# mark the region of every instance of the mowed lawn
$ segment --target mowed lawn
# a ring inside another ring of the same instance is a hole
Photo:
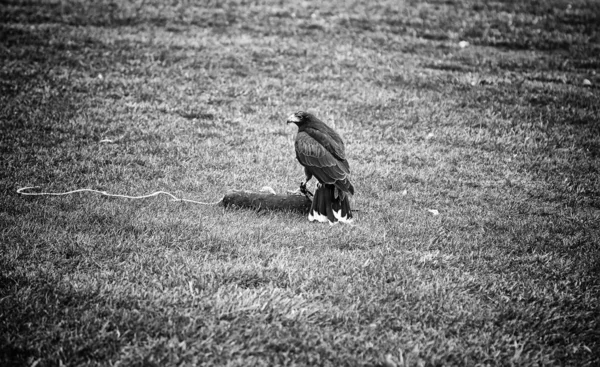
[[[0,7],[0,366],[114,365],[125,366],[225,365],[230,366],[314,365],[319,366],[597,366],[600,360],[600,3],[592,0],[506,1],[335,1],[327,2],[233,1],[5,1]],[[293,150],[295,126],[285,124],[287,115],[298,110],[310,110],[344,136],[355,188],[355,225],[314,224],[297,213],[255,211],[172,201],[165,196],[136,200],[81,193],[64,196],[20,196],[16,191],[23,186],[39,186],[38,191],[59,192],[87,188],[127,195],[143,195],[162,190],[187,199],[216,202],[231,189],[258,190],[267,185],[279,193],[297,189],[304,176]]]

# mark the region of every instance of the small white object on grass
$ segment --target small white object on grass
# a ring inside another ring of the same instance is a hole
[[[195,295],[194,290],[194,280],[190,280],[189,282],[188,280],[189,292],[190,290],[190,295],[193,296]]]
[[[384,366],[387,367],[397,367],[398,365],[394,360],[391,354],[389,354],[389,353],[385,355],[385,359],[383,363]]]
[[[99,143],[110,144],[119,142],[120,140],[124,138],[124,136],[120,136],[113,139],[105,138],[99,141]]]
[[[590,80],[586,79],[583,80],[583,85],[586,86],[591,86],[592,84]]]
[[[439,215],[439,211],[435,209],[428,209],[426,210],[435,216]]]
[[[463,41],[465,40],[461,41],[458,44],[460,48],[465,48],[469,46],[470,45],[468,41]]]
[[[268,186],[265,186],[263,187],[258,191],[262,192],[266,192],[270,193],[274,195],[276,195],[276,193],[274,189]]]

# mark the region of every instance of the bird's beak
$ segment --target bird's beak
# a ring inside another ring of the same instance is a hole
[[[298,123],[300,121],[298,117],[294,114],[289,115],[286,122],[287,124],[292,123]]]

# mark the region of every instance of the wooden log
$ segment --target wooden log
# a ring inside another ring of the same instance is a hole
[[[293,211],[302,213],[306,213],[310,210],[311,202],[306,196],[299,194],[276,194],[270,193],[235,190],[227,193],[222,200],[222,205],[225,207],[233,206],[243,208],[249,208],[255,210],[270,210]]]

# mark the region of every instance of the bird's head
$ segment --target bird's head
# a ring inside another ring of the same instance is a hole
[[[316,119],[313,115],[307,112],[302,111],[298,111],[290,115],[287,119],[287,123],[293,123],[300,127],[301,126],[305,125],[307,123]]]

